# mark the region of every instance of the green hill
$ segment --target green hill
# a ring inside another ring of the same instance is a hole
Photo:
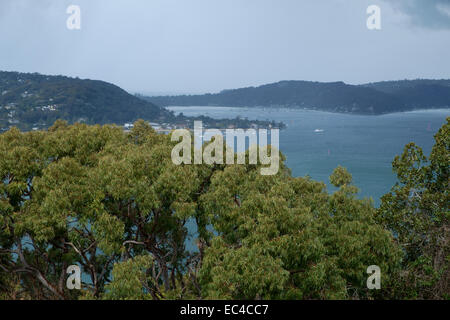
[[[435,80],[420,79],[416,80],[388,81],[367,84],[363,87],[372,88],[378,91],[393,95],[400,99],[409,110],[416,109],[439,108],[446,107],[450,107],[450,80]]]
[[[18,125],[19,127],[40,126],[46,126],[53,123],[57,119],[63,119],[73,122],[79,121],[92,124],[117,123],[131,122],[139,118],[158,121],[168,121],[174,117],[171,113],[149,102],[144,101],[128,93],[115,85],[102,81],[84,80],[62,76],[48,76],[37,74],[28,74],[13,72],[0,72],[0,126]]]
[[[80,122],[91,124],[101,124],[114,123],[120,125],[126,123],[131,123],[138,119],[142,119],[153,122],[180,126],[184,127],[192,125],[192,121],[196,119],[202,120],[206,126],[217,128],[224,128],[232,125],[247,128],[253,125],[264,126],[272,125],[282,127],[282,124],[270,123],[266,121],[251,121],[244,119],[229,119],[217,120],[207,117],[186,117],[182,115],[176,116],[171,112],[152,103],[134,96],[117,86],[103,81],[78,79],[62,76],[51,76],[34,73],[0,72],[0,131],[4,131],[15,125],[23,130],[29,130],[33,128],[46,128],[50,126],[58,119],[64,119],[71,123]]]
[[[351,85],[340,82],[327,83],[303,81],[286,81],[254,87],[226,90],[216,94],[172,96],[147,97],[146,100],[162,106],[223,106],[246,107],[279,107],[302,108],[323,111],[362,114],[380,114],[412,110],[420,108],[441,108],[450,106],[450,80],[417,80],[416,81],[386,82],[363,85]]]

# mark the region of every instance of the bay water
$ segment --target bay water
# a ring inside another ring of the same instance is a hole
[[[333,170],[339,165],[346,167],[353,176],[353,183],[360,189],[359,198],[372,197],[377,207],[380,197],[389,191],[396,181],[396,177],[392,170],[392,162],[396,155],[401,154],[406,144],[414,142],[423,149],[428,156],[434,143],[434,136],[450,114],[450,109],[429,110],[397,113],[375,116],[331,113],[298,109],[250,108],[220,107],[181,107],[173,106],[168,108],[177,114],[182,112],[185,116],[196,116],[203,115],[218,119],[223,118],[234,118],[238,116],[252,120],[270,120],[281,121],[288,126],[280,131],[280,150],[286,157],[286,164],[292,171],[293,176],[309,176],[314,180],[326,182],[330,192],[334,190],[329,181],[329,177]]]

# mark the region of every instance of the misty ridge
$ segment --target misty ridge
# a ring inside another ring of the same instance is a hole
[[[166,96],[143,97],[148,101],[161,106],[217,106],[240,107],[274,107],[299,108],[331,112],[371,115],[377,115],[396,112],[410,111],[420,109],[446,108],[450,107],[450,80],[437,80],[419,79],[417,80],[385,81],[358,85],[352,85],[341,82],[331,82],[327,83],[306,81],[285,81],[259,86],[228,90],[224,90],[215,94]]]

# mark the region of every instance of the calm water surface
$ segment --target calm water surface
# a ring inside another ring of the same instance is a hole
[[[168,107],[176,113],[182,112],[188,116],[206,115],[215,118],[232,118],[239,116],[250,119],[283,121],[288,127],[280,132],[280,148],[287,159],[287,164],[292,170],[294,176],[309,176],[316,180],[325,182],[330,186],[328,177],[336,166],[341,165],[347,168],[353,176],[354,182],[360,189],[359,197],[372,197],[377,205],[381,196],[389,191],[396,180],[391,164],[395,156],[401,153],[406,144],[414,142],[424,149],[425,154],[429,154],[434,143],[433,136],[444,123],[450,113],[450,109],[442,110],[418,111],[377,116],[365,116],[290,109],[246,108],[218,107]]]

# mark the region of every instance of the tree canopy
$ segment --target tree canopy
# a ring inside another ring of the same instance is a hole
[[[397,175],[399,182],[392,188],[391,192],[382,197],[382,203],[376,219],[396,235],[396,240],[403,249],[404,253],[403,266],[398,282],[404,284],[398,294],[402,297],[428,299],[445,298],[450,300],[450,227],[449,223],[450,215],[450,116],[435,136],[435,144],[429,157],[425,156],[421,148],[413,143],[408,144],[401,155],[396,157],[393,163],[393,168]]]
[[[436,143],[427,166],[418,166],[424,158],[417,147],[410,146],[393,163],[401,181],[384,199],[378,211],[369,199],[358,200],[352,178],[345,168],[338,167],[329,179],[339,190],[328,193],[325,184],[306,177],[293,177],[283,162],[277,175],[265,176],[260,174],[260,165],[174,165],[171,160],[172,142],[169,135],[157,134],[145,121],[138,121],[128,134],[116,126],[75,124],[58,121],[47,131],[22,132],[14,128],[0,135],[0,299],[327,299],[369,299],[417,297],[419,290],[426,288],[442,299],[448,292],[448,270],[448,189],[449,123],[436,136]],[[82,290],[67,290],[66,285],[68,265],[79,265],[84,273]],[[376,264],[382,269],[382,290],[367,290],[367,268]],[[409,277],[418,268],[424,273],[431,268],[433,282],[420,274],[412,284]],[[196,250],[188,249],[188,241],[196,241]],[[438,282],[441,291],[434,291]]]

